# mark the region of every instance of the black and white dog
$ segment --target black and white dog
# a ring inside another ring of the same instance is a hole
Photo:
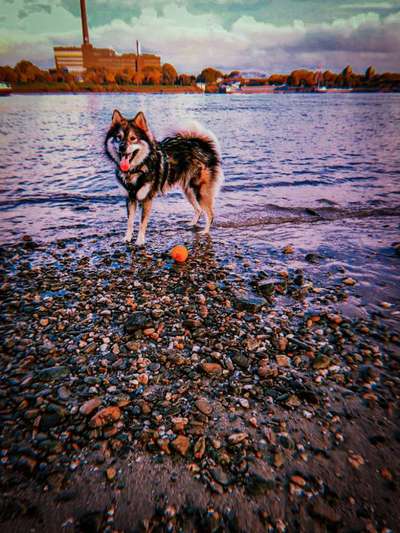
[[[143,246],[153,198],[158,194],[163,193],[176,186],[180,187],[196,212],[191,224],[196,225],[203,211],[206,217],[206,224],[202,233],[208,233],[214,216],[214,201],[223,179],[219,146],[216,137],[197,123],[190,127],[160,141],[156,141],[148,125],[144,115],[141,111],[131,120],[125,118],[116,109],[113,113],[111,126],[106,136],[105,145],[107,154],[117,166],[116,173],[117,180],[127,193],[128,223],[125,239],[128,243],[132,240],[134,218],[138,201],[142,208],[141,221],[136,243]]]

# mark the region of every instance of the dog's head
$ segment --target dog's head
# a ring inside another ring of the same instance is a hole
[[[116,164],[122,172],[128,172],[142,163],[149,154],[154,142],[154,138],[148,126],[144,115],[141,111],[131,120],[124,118],[118,110],[114,110],[112,117],[112,122],[106,137],[105,145],[107,154]]]

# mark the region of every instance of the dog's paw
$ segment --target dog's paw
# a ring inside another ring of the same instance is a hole
[[[208,229],[204,229],[200,231],[197,233],[200,235],[208,235],[210,234],[210,230]]]
[[[126,235],[123,240],[123,242],[127,244],[131,243],[132,239],[132,236]]]
[[[136,241],[136,246],[139,246],[140,247],[145,245],[145,239],[140,237],[138,237]]]

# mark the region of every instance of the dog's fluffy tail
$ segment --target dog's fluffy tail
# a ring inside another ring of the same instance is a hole
[[[219,142],[214,133],[195,120],[185,123],[182,127],[175,131],[175,134],[185,138],[199,138],[209,143],[215,152],[219,162],[217,170],[216,179],[214,183],[214,197],[218,194],[221,188],[224,178],[221,162],[221,150]]]

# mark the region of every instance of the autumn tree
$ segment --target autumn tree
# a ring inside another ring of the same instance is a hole
[[[178,74],[176,70],[173,65],[166,63],[162,66],[162,83],[166,85],[173,85],[177,82]]]
[[[288,79],[288,83],[292,86],[299,87],[311,87],[316,85],[315,77],[315,73],[304,69],[299,69],[291,72],[291,73]]]
[[[282,74],[272,74],[268,79],[268,83],[271,85],[281,85],[286,84],[288,79],[288,75]]]
[[[15,83],[18,81],[18,77],[13,68],[9,66],[3,66],[5,67],[0,67],[0,82]]]
[[[179,74],[178,80],[179,84],[183,86],[190,86],[194,84],[195,82],[196,77],[188,74],[181,74],[180,76]]]
[[[144,79],[144,83],[148,85],[158,85],[161,83],[162,75],[161,69],[154,67],[145,67],[143,70]]]
[[[376,75],[376,71],[374,67],[372,66],[370,66],[366,69],[365,76],[366,81],[371,81]]]
[[[197,79],[197,81],[204,83],[211,84],[216,82],[219,78],[223,78],[223,73],[213,68],[209,67],[202,70]]]

